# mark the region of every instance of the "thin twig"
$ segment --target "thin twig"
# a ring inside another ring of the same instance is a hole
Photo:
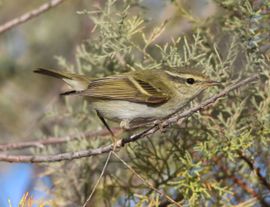
[[[154,187],[150,182],[145,179],[140,175],[127,163],[121,158],[113,151],[112,152],[113,154],[134,174],[147,186],[149,187],[157,193],[162,196],[163,196],[172,203],[179,207],[183,206],[178,203],[172,198],[165,193]]]
[[[89,196],[83,206],[84,207],[88,206],[87,205],[90,201],[94,193],[95,192],[98,185],[104,174],[107,167],[113,151],[110,151],[107,158],[102,170],[102,171],[99,177],[92,190]]]
[[[26,13],[5,23],[1,25],[0,26],[0,34],[4,33],[13,28],[35,17],[36,17],[52,8],[53,8],[64,2],[66,0],[52,0],[47,3],[43,4],[37,8],[30,11]]]
[[[114,144],[109,145],[100,147],[95,149],[91,149],[74,152],[64,153],[53,155],[11,155],[4,153],[0,153],[0,161],[13,162],[28,162],[32,163],[49,162],[54,162],[66,160],[78,159],[84,157],[88,157],[97,155],[109,152],[114,149]],[[218,94],[211,97],[194,107],[182,113],[176,115],[172,117],[165,120],[162,124],[164,127],[168,127],[169,124],[176,123],[180,119],[186,118],[190,116],[194,113],[216,102],[219,98],[223,97],[230,92],[259,78],[257,74],[233,84],[222,91]],[[121,148],[126,144],[143,138],[154,133],[159,130],[159,125],[157,124],[137,134],[134,134],[127,138],[122,138],[124,139],[118,140],[115,144],[116,148]]]

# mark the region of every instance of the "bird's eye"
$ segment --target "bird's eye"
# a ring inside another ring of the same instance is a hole
[[[186,82],[191,85],[195,83],[195,80],[192,78],[188,78],[187,77]]]

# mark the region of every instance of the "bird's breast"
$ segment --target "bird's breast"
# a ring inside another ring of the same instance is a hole
[[[95,101],[91,102],[91,104],[95,110],[97,110],[106,118],[113,120],[121,121],[122,120],[129,120],[131,121],[137,119],[154,119],[163,118],[175,112],[179,107],[179,106],[171,101],[159,106],[152,106],[144,104],[131,102],[127,101],[117,100],[97,100],[99,101]]]

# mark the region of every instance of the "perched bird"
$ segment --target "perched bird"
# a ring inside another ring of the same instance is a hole
[[[96,111],[99,116],[107,128],[108,128],[104,118],[121,122],[120,126],[124,128],[128,128],[137,123],[141,124],[158,119],[164,118],[174,113],[186,105],[195,97],[208,87],[220,84],[216,81],[210,80],[209,78],[198,71],[193,69],[170,69],[138,70],[116,75],[109,76],[101,78],[93,78],[88,76],[39,68],[33,72],[54,77],[62,80],[71,87],[71,91],[64,92],[62,95],[77,95],[85,97]]]

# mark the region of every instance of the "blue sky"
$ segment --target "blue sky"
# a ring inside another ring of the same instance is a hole
[[[48,199],[48,194],[41,190],[37,189],[37,184],[40,183],[49,188],[52,186],[51,182],[49,177],[45,177],[39,178],[35,175],[34,166],[30,164],[10,164],[3,166],[6,168],[0,171],[0,207],[10,207],[8,201],[10,199],[12,207],[17,207],[23,195],[27,192],[32,196],[34,200],[40,199],[44,200]]]

